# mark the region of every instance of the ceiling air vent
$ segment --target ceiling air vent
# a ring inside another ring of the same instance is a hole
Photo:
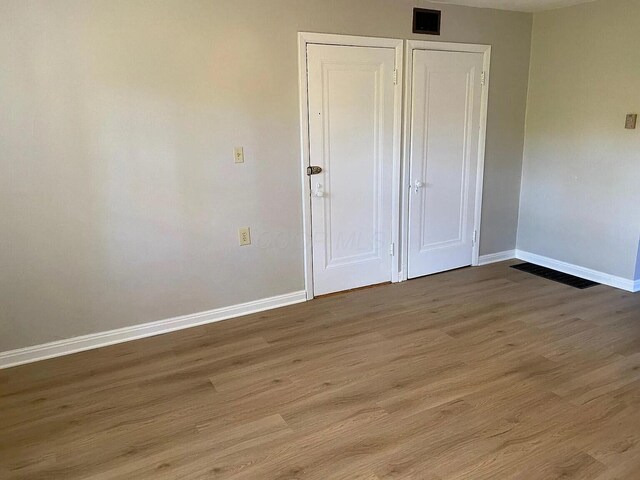
[[[440,35],[441,13],[442,11],[418,8],[414,8],[413,13],[413,33],[436,35]]]

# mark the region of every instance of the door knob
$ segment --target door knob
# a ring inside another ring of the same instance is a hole
[[[423,188],[426,184],[423,182],[418,180],[418,181],[415,182],[415,192],[418,193],[420,188]]]

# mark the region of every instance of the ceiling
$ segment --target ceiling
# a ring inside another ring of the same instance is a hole
[[[480,7],[531,12],[540,11],[557,8],[589,2],[594,0],[430,0],[436,3],[444,3]]]

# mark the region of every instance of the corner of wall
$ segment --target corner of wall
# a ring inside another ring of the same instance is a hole
[[[531,15],[530,47],[529,54],[529,61],[527,85],[527,95],[525,107],[525,114],[523,138],[522,157],[520,177],[520,185],[518,193],[518,213],[516,227],[516,235],[515,248],[520,249],[520,228],[522,208],[522,193],[524,174],[524,170],[526,158],[527,138],[527,126],[529,111],[529,105],[531,89],[531,76],[535,27],[535,23],[537,14],[534,11]]]
[[[634,277],[634,281],[640,281],[640,240],[639,238],[638,245],[638,250],[636,260],[635,272]]]

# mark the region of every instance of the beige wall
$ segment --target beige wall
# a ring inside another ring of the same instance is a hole
[[[593,3],[535,14],[532,45],[532,53],[518,243],[520,249],[628,279],[634,279],[640,231],[640,130],[624,130],[625,113],[640,113],[640,3],[636,0],[601,0]]]
[[[411,8],[430,4],[405,0],[102,0],[0,0],[0,294],[0,351],[202,311],[304,289],[299,175],[300,163],[297,75],[297,31],[308,31],[404,38],[427,38],[411,35]],[[443,11],[442,41],[493,44],[481,251],[489,253],[515,248],[531,26],[531,14],[438,5]],[[238,226],[251,226],[254,246],[239,248],[236,234]],[[246,164],[234,165],[231,154],[235,145],[245,146]]]

